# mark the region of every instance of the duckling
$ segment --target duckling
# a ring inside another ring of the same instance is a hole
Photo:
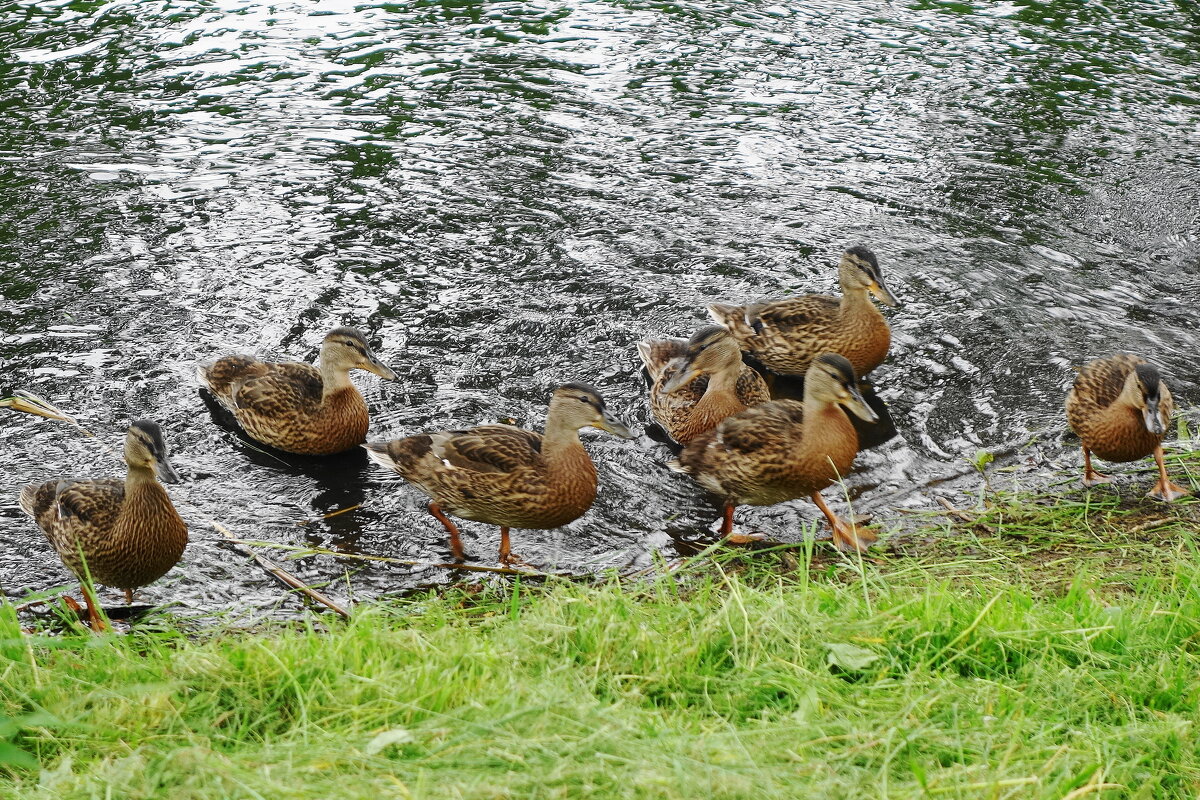
[[[520,563],[510,549],[509,528],[551,529],[575,520],[591,507],[597,488],[597,471],[577,435],[580,428],[592,426],[629,439],[632,435],[628,428],[611,414],[598,390],[584,384],[568,382],[555,390],[550,401],[544,435],[502,424],[485,425],[466,430],[439,431],[391,441],[364,444],[371,459],[415,484],[433,499],[427,509],[448,530],[453,556],[460,561],[465,558],[458,527],[443,513],[500,526],[499,561],[504,564]]]
[[[703,326],[686,342],[680,339],[646,340],[638,343],[638,351],[652,383],[649,396],[651,413],[675,442],[683,444],[714,427],[723,419],[748,407],[771,400],[767,386],[758,372],[743,364],[738,343],[723,326]]]
[[[1092,453],[1108,461],[1123,462],[1136,460],[1153,453],[1159,469],[1159,480],[1147,496],[1168,502],[1190,493],[1168,480],[1161,444],[1166,434],[1173,410],[1173,399],[1157,368],[1136,355],[1118,354],[1090,362],[1080,369],[1066,400],[1066,412],[1070,428],[1081,437],[1084,462],[1084,486],[1091,486],[1111,481],[1110,477],[1094,472],[1091,462]]]
[[[895,306],[896,301],[884,282],[875,254],[864,246],[854,246],[843,252],[838,268],[839,282],[843,292],[841,299],[824,295],[808,295],[791,299],[761,302],[743,306],[716,304],[708,306],[712,319],[729,329],[743,351],[772,372],[787,375],[803,375],[817,355],[823,352],[839,353],[848,359],[857,375],[864,376],[885,360],[890,344],[890,329],[886,320],[868,297],[872,293],[888,306]]]
[[[360,331],[342,326],[331,331],[325,337],[320,351],[319,368],[296,362],[263,362],[248,356],[226,356],[213,363],[198,366],[198,377],[205,386],[233,415],[246,434],[258,441],[284,451],[310,455],[324,455],[342,452],[365,441],[369,420],[365,400],[349,378],[352,369],[364,369],[386,380],[398,380],[395,372],[380,362]]]
[[[822,353],[814,359],[805,375],[804,401],[778,400],[760,404],[725,419],[714,429],[692,440],[671,467],[687,474],[724,500],[725,510],[721,533],[736,543],[750,541],[753,537],[732,534],[734,509],[738,505],[770,505],[809,495],[830,523],[834,544],[841,550],[863,552],[877,537],[839,519],[826,505],[819,491],[848,473],[858,450],[857,434],[845,410],[871,422],[877,417],[862,399],[851,363],[839,354]]]
[[[132,602],[133,590],[157,580],[180,560],[188,540],[187,527],[174,508],[166,491],[154,476],[173,484],[179,480],[169,461],[167,449],[160,427],[150,420],[135,420],[126,432],[124,454],[128,469],[125,480],[111,479],[83,480],[57,479],[42,484],[25,486],[20,493],[20,507],[35,520],[68,569],[83,581],[89,574],[93,581],[124,590],[127,602]],[[96,629],[103,627],[93,598],[84,586],[91,626]]]

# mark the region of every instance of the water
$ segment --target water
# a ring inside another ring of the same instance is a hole
[[[1140,352],[1160,363],[1183,406],[1200,400],[1195,352],[1200,316],[1200,13],[1192,2],[975,4],[959,2],[582,2],[141,2],[0,4],[0,351],[1,389],[26,388],[61,404],[115,448],[130,417],[161,421],[186,484],[172,490],[193,530],[184,564],[140,596],[196,609],[271,609],[280,592],[255,568],[217,544],[210,517],[248,538],[416,560],[445,560],[445,536],[417,492],[353,456],[327,462],[262,455],[212,420],[195,389],[193,364],[232,351],[312,361],[325,331],[342,323],[362,327],[403,380],[391,385],[362,374],[375,439],[505,418],[539,427],[551,387],[571,379],[591,382],[638,428],[647,421],[634,343],[645,335],[685,335],[704,320],[704,303],[833,289],[837,253],[851,242],[873,247],[898,298],[891,360],[875,374],[903,436],[864,456],[852,482],[856,503],[888,521],[897,507],[929,505],[928,492],[908,489],[961,469],[977,450],[1046,435],[1013,463],[1028,471],[1073,462],[1060,407],[1075,363],[1119,349]],[[584,437],[600,468],[601,492],[591,513],[562,531],[514,533],[514,550],[538,566],[579,572],[648,566],[654,553],[706,534],[716,512],[687,479],[665,471],[666,451],[645,436],[629,443],[599,434]],[[0,495],[0,586],[14,598],[68,578],[15,500],[20,484],[60,475],[120,474],[118,460],[63,425],[4,413],[0,433],[9,482]],[[288,567],[345,601],[453,579],[445,570],[317,558]],[[788,540],[816,510],[802,502],[739,513],[746,527]],[[480,563],[495,563],[496,529],[467,522],[466,548]],[[364,508],[322,521],[321,515],[359,502]]]

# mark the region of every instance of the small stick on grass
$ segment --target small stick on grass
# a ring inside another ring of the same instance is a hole
[[[965,512],[957,508],[943,497],[938,497],[937,500],[949,513],[949,515],[968,523],[972,523],[977,521]]]
[[[224,526],[214,520],[209,519],[209,524],[226,538],[225,539],[255,560],[258,565],[286,586],[329,608],[344,618],[350,618],[350,613],[325,596],[310,587],[274,563],[244,545]]]
[[[323,548],[301,547],[271,542],[239,539],[228,539],[233,543],[249,548],[254,547],[288,550],[295,552],[297,557],[317,555],[325,555],[337,558],[380,562],[427,568],[434,568],[482,572],[530,577],[574,577],[570,572],[547,572],[528,569],[524,570],[507,567],[496,567],[459,563],[444,563],[401,559],[392,557],[339,552]]]

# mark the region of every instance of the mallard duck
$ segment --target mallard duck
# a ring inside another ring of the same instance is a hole
[[[651,381],[649,396],[651,413],[675,442],[685,444],[698,435],[712,428],[725,418],[750,406],[771,400],[767,385],[757,372],[743,363],[738,343],[723,326],[712,325],[700,328],[687,342],[681,339],[647,340],[638,343],[638,351]]]
[[[159,426],[150,420],[134,421],[126,432],[124,455],[129,470],[124,481],[117,479],[80,480],[60,479],[22,488],[19,504],[37,523],[68,569],[83,581],[89,575],[94,582],[125,590],[126,602],[132,602],[133,590],[157,580],[179,561],[188,541],[187,528],[155,474],[166,482],[177,482]],[[101,627],[93,596],[84,588],[93,627]]]
[[[510,551],[509,528],[547,529],[562,526],[578,518],[590,508],[596,494],[597,472],[578,436],[580,428],[592,426],[629,439],[631,432],[608,411],[598,390],[580,383],[568,383],[555,390],[550,402],[544,435],[506,425],[485,425],[466,430],[442,431],[364,445],[371,459],[417,485],[433,499],[427,509],[447,529],[454,558],[465,559],[458,528],[442,510],[459,517],[500,526],[499,560],[506,565],[519,560]]]
[[[890,344],[890,329],[886,320],[870,300],[869,294],[873,293],[885,304],[892,306],[897,302],[884,283],[874,252],[857,245],[843,252],[838,268],[839,282],[843,293],[840,299],[824,295],[808,295],[790,299],[760,302],[744,306],[712,304],[708,310],[716,322],[728,328],[743,350],[767,369],[785,375],[804,375],[813,359],[822,352],[836,352],[848,359],[858,376],[863,377],[885,360]]]
[[[1161,444],[1166,434],[1173,410],[1173,399],[1157,368],[1136,355],[1118,354],[1090,362],[1080,369],[1066,400],[1066,413],[1070,427],[1081,438],[1084,462],[1084,486],[1110,482],[1110,478],[1094,471],[1091,462],[1092,453],[1108,461],[1125,462],[1139,459],[1153,453],[1159,469],[1159,480],[1147,496],[1170,502],[1190,492],[1170,482],[1166,471]]]
[[[841,520],[826,505],[819,492],[848,473],[858,450],[858,438],[845,410],[871,422],[876,416],[860,395],[855,374],[847,358],[827,353],[816,356],[806,373],[804,401],[778,400],[753,406],[724,420],[715,428],[691,441],[671,467],[687,474],[724,500],[725,506],[722,534],[736,542],[750,541],[753,537],[732,534],[733,516],[736,505],[770,505],[808,495],[830,522],[834,543],[839,549],[863,551],[877,537]]]
[[[349,371],[362,368],[387,380],[397,380],[397,375],[377,358],[361,332],[351,328],[337,328],[327,333],[321,348],[318,368],[308,364],[293,362],[263,362],[248,356],[226,356],[213,363],[198,366],[198,377],[219,402],[229,410],[246,433],[253,439],[281,450],[299,454],[324,455],[341,452],[360,444],[365,440],[369,422],[365,400],[349,378]]]

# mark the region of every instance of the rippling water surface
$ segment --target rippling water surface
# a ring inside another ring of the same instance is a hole
[[[231,351],[313,361],[325,331],[342,323],[361,327],[403,379],[395,385],[361,374],[377,438],[500,419],[540,427],[549,390],[568,379],[593,382],[638,429],[647,419],[634,342],[648,335],[685,335],[704,320],[704,303],[835,289],[833,266],[842,246],[860,242],[874,248],[903,307],[888,312],[895,330],[892,358],[874,374],[902,436],[861,458],[856,500],[885,519],[896,506],[928,504],[928,494],[905,489],[961,467],[979,450],[1044,434],[1022,465],[1071,462],[1060,406],[1074,363],[1116,350],[1135,350],[1159,362],[1184,406],[1200,402],[1200,11],[1194,3],[740,2],[294,2],[290,1],[0,3],[0,389],[27,388],[63,406],[117,450],[130,417],[161,421],[186,483],[172,490],[194,533],[184,565],[141,595],[198,609],[271,606],[280,594],[254,567],[216,545],[209,518],[246,537],[408,559],[444,560],[444,532],[423,510],[423,495],[353,456],[326,461],[266,456],[212,420],[196,390],[194,364]],[[716,512],[687,479],[664,470],[669,454],[646,436],[630,442],[585,434],[602,478],[594,510],[564,530],[516,532],[513,547],[534,564],[578,572],[650,564],[653,553],[706,534]],[[15,501],[21,484],[60,475],[120,474],[120,460],[64,425],[6,413],[0,421],[8,484],[0,489],[0,585],[12,597],[67,581],[66,573]],[[444,570],[316,558],[291,567],[345,600],[452,579]],[[803,502],[740,512],[747,528],[791,539],[816,510]],[[468,552],[494,564],[496,529],[466,522]],[[363,508],[322,521],[323,514],[361,502]]]

